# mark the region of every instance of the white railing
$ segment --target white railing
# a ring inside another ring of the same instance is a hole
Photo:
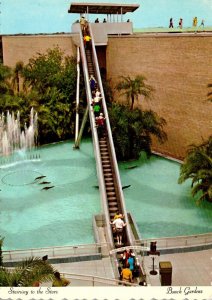
[[[114,286],[123,285],[123,283],[122,281],[114,279],[101,277],[97,276],[87,275],[79,274],[65,273],[61,273],[64,277],[70,280],[71,282],[70,286]],[[124,282],[127,286],[138,286],[138,284],[131,283],[125,282],[127,283]]]
[[[130,228],[127,212],[122,187],[119,171],[113,140],[112,133],[110,125],[109,117],[106,103],[103,86],[102,83],[100,71],[95,46],[94,39],[91,27],[89,23],[89,30],[91,38],[92,49],[94,64],[95,69],[98,82],[102,98],[102,103],[105,119],[106,117],[106,124],[107,128],[108,140],[110,145],[111,155],[113,161],[113,165],[116,179],[117,186],[120,198],[120,203],[123,213],[125,216],[125,221],[128,225],[126,228],[127,234],[131,245],[133,242],[133,238],[131,233]],[[111,226],[108,227],[111,228]]]
[[[15,261],[19,261],[23,259],[25,259],[32,256],[35,257],[42,257],[48,254],[48,258],[76,257],[77,256],[93,255],[100,254],[103,249],[108,250],[107,243],[103,243],[101,244],[88,244],[82,245],[66,246],[58,247],[60,246],[54,247],[38,248],[14,250],[9,250],[3,251],[3,260],[4,262]]]
[[[106,199],[107,199],[106,193],[106,189],[104,181],[104,177],[100,153],[99,144],[94,114],[91,112],[91,108],[92,98],[90,87],[88,70],[87,65],[86,53],[85,52],[82,33],[80,25],[78,23],[78,27],[80,38],[80,50],[82,62],[84,78],[87,97],[87,102],[89,106],[89,113],[90,123],[92,131],[92,137],[94,148],[94,153],[96,161],[96,165],[97,175],[99,183],[99,187],[101,200],[102,205],[105,216],[106,226],[107,224],[108,229],[111,227],[109,217],[107,211],[108,213],[108,208]],[[110,244],[110,247],[113,248],[113,240],[111,231],[107,230],[106,232],[107,236],[107,240]]]
[[[150,242],[155,241],[157,242],[157,248],[158,250],[175,248],[192,247],[206,245],[212,245],[212,233],[205,233],[207,234],[202,234],[186,236],[169,237],[161,238],[138,240],[135,241],[136,245],[142,245],[144,248],[144,250],[149,249],[150,243]]]

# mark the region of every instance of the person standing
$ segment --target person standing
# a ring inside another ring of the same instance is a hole
[[[126,223],[124,223],[124,222],[121,218],[120,216],[112,222],[111,221],[111,225],[115,226],[117,237],[117,243],[118,245],[122,245],[122,239],[123,229],[126,225]]]
[[[98,87],[95,91],[95,96],[97,97],[101,97],[101,94],[99,90],[98,91]]]
[[[178,26],[181,30],[183,27],[183,19],[181,17],[179,21],[179,26]]]
[[[135,256],[130,249],[129,256],[127,262],[129,264],[129,268],[131,271],[133,275],[135,264]]]
[[[204,29],[204,20],[203,18],[199,27],[203,27]]]
[[[169,24],[169,28],[173,28],[174,27],[173,24],[173,18],[170,18]]]
[[[125,264],[127,265],[122,269],[121,275],[121,279],[123,282],[127,282],[132,283],[133,281],[132,276],[132,272],[129,267],[129,263]]]
[[[84,37],[84,39],[85,49],[89,49],[90,48],[90,44],[91,38],[87,33]]]
[[[96,80],[93,75],[91,75],[89,80],[90,84],[91,92],[95,91],[96,85]]]
[[[198,22],[197,17],[194,17],[193,20],[193,27],[196,27]]]
[[[81,31],[82,29],[83,34],[85,34],[87,23],[86,18],[85,20],[84,16],[81,16],[80,21]]]

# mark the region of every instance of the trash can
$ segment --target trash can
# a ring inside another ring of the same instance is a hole
[[[165,262],[159,262],[159,268],[160,276],[161,286],[171,286],[172,282],[172,266],[171,262],[167,261],[163,261]]]

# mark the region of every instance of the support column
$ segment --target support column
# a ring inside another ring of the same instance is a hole
[[[76,96],[76,114],[75,131],[75,144],[78,138],[79,130],[79,93],[80,77],[80,65],[79,67],[80,61],[80,54],[79,47],[77,47],[77,79]]]

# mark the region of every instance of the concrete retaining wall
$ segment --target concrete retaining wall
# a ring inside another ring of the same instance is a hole
[[[101,49],[101,66],[106,66],[108,78],[112,79],[113,87],[119,80],[120,76],[134,76],[138,74],[142,74],[146,76],[148,80],[147,82],[155,88],[154,96],[151,101],[139,101],[136,105],[145,109],[151,109],[167,120],[167,125],[165,129],[168,135],[168,141],[161,145],[154,139],[153,150],[178,159],[183,159],[189,145],[201,143],[203,139],[207,139],[212,132],[212,104],[206,101],[208,89],[207,84],[212,82],[212,74],[211,70],[212,60],[212,33],[173,33],[143,34],[145,33],[126,36],[109,36],[106,51],[106,61],[104,61]],[[2,36],[4,65],[13,66],[20,60],[27,63],[30,58],[40,52],[46,51],[46,49],[58,46],[68,55],[76,55],[76,48],[74,44],[74,34],[60,34],[52,35]],[[115,96],[116,101],[126,101],[116,91]]]

